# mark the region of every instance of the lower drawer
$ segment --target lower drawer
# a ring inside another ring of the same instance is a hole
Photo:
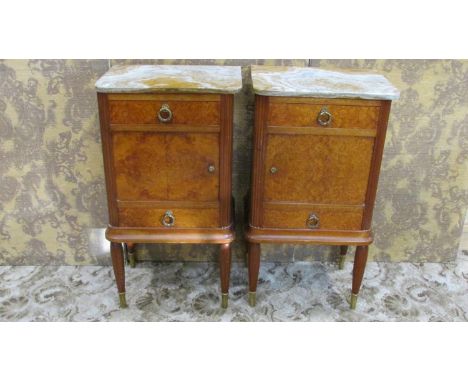
[[[170,228],[208,228],[219,227],[219,208],[163,208],[121,207],[119,210],[119,226],[124,227],[148,227],[161,228],[165,227]]]
[[[313,205],[301,206],[290,204],[281,204],[267,203],[264,208],[263,225],[266,228],[303,229],[318,230],[316,229],[331,230],[360,230],[361,228],[364,207],[358,206],[335,206]]]

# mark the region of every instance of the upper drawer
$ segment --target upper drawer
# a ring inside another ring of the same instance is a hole
[[[375,129],[378,122],[380,107],[379,101],[352,100],[340,99],[289,98],[279,97],[270,97],[268,120],[268,126],[313,127],[342,128],[355,129]]]
[[[170,124],[181,125],[206,126],[220,126],[220,95],[204,95],[150,94],[111,94],[109,97],[109,115],[111,124],[149,124],[166,125]]]

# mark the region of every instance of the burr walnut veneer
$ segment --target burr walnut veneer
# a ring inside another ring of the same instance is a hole
[[[372,241],[371,223],[391,101],[398,98],[398,93],[384,77],[376,75],[348,74],[324,71],[310,68],[282,68],[253,66],[252,79],[255,94],[255,117],[252,180],[249,223],[246,234],[249,245],[248,255],[249,273],[249,302],[255,306],[257,281],[260,262],[260,243],[282,243],[336,245],[341,246],[341,268],[349,245],[357,246],[354,265],[351,306],[355,306],[365,267],[369,245]]]
[[[130,263],[134,267],[134,246],[138,243],[211,243],[220,245],[220,265],[222,300],[223,307],[227,307],[231,256],[230,245],[234,238],[231,180],[233,94],[241,89],[241,75],[239,67],[167,66],[115,66],[97,82],[98,98],[110,223],[105,235],[111,243],[111,254],[121,305],[126,306],[123,243]]]

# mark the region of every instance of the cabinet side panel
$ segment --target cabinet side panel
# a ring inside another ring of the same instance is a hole
[[[382,105],[380,111],[377,134],[375,141],[371,166],[368,185],[366,195],[365,208],[362,225],[362,230],[367,230],[371,228],[372,216],[375,202],[379,176],[380,172],[382,158],[384,147],[389,115],[391,107],[391,101],[382,101]]]
[[[251,198],[250,203],[250,225],[257,227],[261,227],[262,223],[262,212],[264,185],[264,168],[266,140],[266,127],[268,112],[269,97],[255,95],[255,122],[253,136],[254,143],[253,146],[252,182]]]
[[[106,186],[107,200],[108,204],[109,220],[110,225],[114,226],[118,226],[118,213],[116,203],[116,197],[113,166],[112,157],[112,151],[111,134],[109,124],[109,118],[108,99],[106,94],[101,93],[97,93],[99,113],[100,126],[102,147]]]
[[[232,220],[232,207],[231,203],[232,193],[232,158],[233,136],[233,95],[221,95],[220,111],[221,119],[220,144],[220,178],[219,182],[220,212],[220,224],[225,227],[230,225]]]

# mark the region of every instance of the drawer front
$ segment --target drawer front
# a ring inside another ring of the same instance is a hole
[[[164,200],[183,201],[217,201],[219,196],[219,134],[168,133],[114,132],[112,136],[113,149],[112,147],[117,200],[138,201]]]
[[[380,109],[375,102],[371,101],[371,105],[365,106],[365,101],[350,105],[343,103],[343,101],[324,100],[322,101],[311,101],[315,103],[277,102],[271,102],[269,106],[268,121],[268,126],[295,127],[312,127],[335,128],[360,129],[376,129],[378,121]]]
[[[109,116],[111,124],[133,124],[178,125],[207,126],[220,126],[220,104],[218,96],[202,97],[198,101],[196,96],[189,97],[185,96],[168,95],[164,96],[144,97],[143,95],[136,99],[114,99],[111,97],[109,101]]]
[[[295,205],[290,205],[272,206],[270,205],[265,207],[264,211],[263,226],[267,228],[301,229],[310,230],[360,230],[361,228],[363,213],[363,207],[345,206],[312,206],[302,207]]]
[[[129,207],[119,208],[119,226],[124,227],[143,227],[166,228],[210,228],[219,227],[219,210],[215,208],[172,208],[169,206],[166,208],[141,208]]]
[[[305,202],[317,204],[335,204],[356,205],[363,204],[365,200],[373,150],[374,139],[367,137],[343,136],[284,135],[269,134],[267,143],[265,165],[264,197],[266,201],[286,201]]]

